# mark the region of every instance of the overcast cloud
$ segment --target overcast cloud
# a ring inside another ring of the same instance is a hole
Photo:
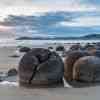
[[[39,36],[40,33],[43,37],[45,35],[47,36],[51,36],[51,35],[55,36],[56,35],[60,36],[61,35],[65,36],[72,35],[75,33],[78,35],[82,34],[95,33],[100,33],[100,0],[0,0],[0,22],[1,28],[9,28],[9,26],[14,27],[14,31],[19,34],[24,33],[24,35],[28,33],[28,35],[30,34],[32,35]],[[60,11],[65,11],[62,13],[58,11]],[[48,14],[44,13],[46,12],[50,12]],[[9,15],[13,15],[14,16],[9,16]],[[57,11],[58,13],[55,12]]]

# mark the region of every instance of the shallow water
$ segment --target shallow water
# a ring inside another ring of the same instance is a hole
[[[70,43],[84,43],[82,44],[87,43],[91,43],[100,42],[100,40],[21,40],[7,39],[0,39],[0,46],[17,46],[21,45],[30,46],[35,46],[47,44],[57,44],[55,43],[59,44]]]

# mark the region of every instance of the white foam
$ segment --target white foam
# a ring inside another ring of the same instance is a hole
[[[63,79],[64,87],[68,88],[72,88],[72,86],[68,84],[68,83],[64,78],[63,76]]]
[[[7,86],[18,86],[20,85],[16,82],[3,81],[4,82],[0,82],[0,85]]]

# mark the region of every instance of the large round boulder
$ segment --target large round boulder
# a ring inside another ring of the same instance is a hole
[[[95,56],[85,56],[87,57],[82,57],[78,60],[75,62],[73,70],[73,80],[84,82],[91,83],[100,82],[100,58]]]
[[[59,55],[54,52],[51,52],[47,49],[39,48],[35,48],[33,49],[29,52],[24,55],[21,60],[19,64],[18,73],[19,71],[19,82],[21,86],[30,86],[35,87],[37,86],[42,87],[56,85],[62,83],[62,79],[64,71],[64,65],[62,60]]]
[[[67,81],[71,81],[73,78],[73,66],[76,61],[81,57],[89,55],[87,52],[79,51],[73,51],[69,53],[65,59],[64,64],[64,77]]]

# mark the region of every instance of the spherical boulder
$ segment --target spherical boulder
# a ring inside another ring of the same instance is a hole
[[[64,64],[64,76],[67,81],[71,81],[73,78],[73,66],[76,61],[81,57],[89,55],[87,52],[79,51],[73,51],[69,53],[65,59]]]
[[[100,82],[100,58],[95,56],[85,56],[87,57],[82,57],[78,60],[75,62],[73,70],[73,80],[84,82],[91,83]]]
[[[7,76],[16,76],[18,72],[17,71],[15,68],[11,68],[13,69],[9,69],[7,73]]]
[[[54,85],[56,86],[57,85],[61,83],[62,83],[62,79],[64,71],[64,65],[62,60],[58,54],[54,52],[49,51],[48,49],[40,48],[35,48],[33,49],[29,52],[24,55],[19,63],[19,69],[18,67],[19,77],[19,82],[21,86],[42,87],[46,87],[44,86],[48,87]]]

